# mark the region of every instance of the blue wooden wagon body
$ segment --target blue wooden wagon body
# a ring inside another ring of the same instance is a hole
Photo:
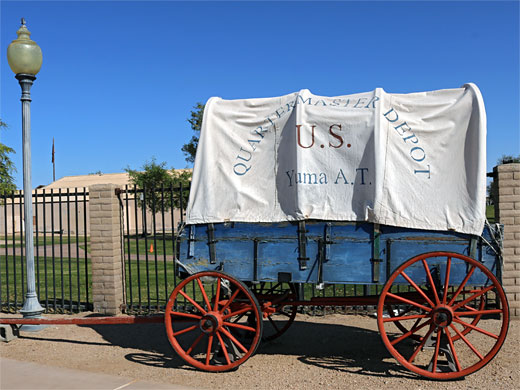
[[[438,251],[459,253],[476,259],[482,263],[501,280],[500,243],[496,239],[499,227],[487,225],[480,237],[453,232],[420,230],[364,223],[308,221],[307,222],[261,223],[226,223],[189,225],[184,228],[180,236],[180,268],[189,273],[211,270],[222,271],[242,281],[257,282],[333,283],[358,284],[384,284],[393,270],[405,261],[419,254]],[[450,283],[460,283],[467,273],[467,263],[454,261],[451,272]],[[486,283],[483,274],[478,274],[469,279],[468,284],[479,285]],[[440,261],[439,265],[440,275],[444,275],[445,261]],[[414,267],[407,271],[414,279]],[[401,276],[395,283],[407,283]],[[422,268],[418,263],[417,272],[422,273]]]

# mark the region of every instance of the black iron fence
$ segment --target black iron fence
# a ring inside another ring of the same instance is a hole
[[[123,215],[124,221],[125,292],[126,312],[133,313],[149,313],[163,310],[170,294],[178,282],[175,260],[177,251],[177,232],[184,219],[185,206],[190,189],[182,186],[174,187],[138,188],[134,186],[126,186],[120,196],[124,211]]]
[[[84,188],[39,190],[33,191],[33,207],[34,253],[36,289],[40,302],[47,312],[76,312],[92,309],[91,291],[91,267],[88,252],[89,243],[88,230],[88,191]],[[3,312],[14,312],[22,307],[26,292],[26,265],[25,242],[24,207],[23,191],[0,195],[0,307]]]

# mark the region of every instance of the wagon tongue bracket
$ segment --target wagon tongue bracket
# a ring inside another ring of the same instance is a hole
[[[269,316],[273,314],[277,311],[275,307],[272,306],[272,302],[268,301],[269,302],[263,302],[262,305],[261,310],[263,314],[263,318],[265,319],[269,317]]]

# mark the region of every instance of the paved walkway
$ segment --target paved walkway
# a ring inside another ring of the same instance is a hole
[[[20,389],[35,390],[65,389],[70,390],[82,389],[87,390],[136,390],[140,389],[145,390],[165,389],[176,390],[183,390],[195,389],[177,385],[173,385],[162,383],[153,383],[140,381],[135,379],[63,368],[54,367],[28,362],[24,362],[10,359],[0,358],[0,388],[3,390],[16,390]]]

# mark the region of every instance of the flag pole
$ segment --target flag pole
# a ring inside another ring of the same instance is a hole
[[[52,156],[53,172],[53,183],[55,180],[55,149],[54,142],[54,138],[53,136],[52,152]]]

